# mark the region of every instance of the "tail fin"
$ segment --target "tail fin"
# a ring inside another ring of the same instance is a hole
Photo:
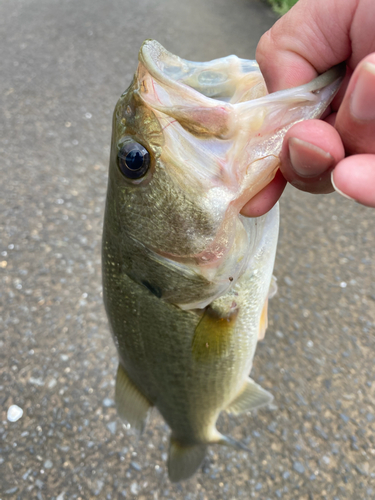
[[[199,444],[185,445],[181,444],[172,437],[171,436],[168,464],[168,471],[170,482],[177,482],[188,479],[194,474],[201,464],[206,454],[207,448],[207,444]],[[243,451],[250,452],[249,448],[240,442],[230,437],[221,434],[217,431],[217,439],[213,440],[210,444],[217,444],[231,447]]]
[[[201,464],[205,456],[207,448],[206,444],[201,444],[183,445],[179,443],[171,436],[168,464],[168,471],[170,482],[178,482],[189,478],[194,474]]]

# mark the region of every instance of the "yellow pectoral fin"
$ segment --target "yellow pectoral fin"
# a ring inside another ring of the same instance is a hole
[[[263,340],[265,335],[266,330],[268,325],[268,298],[267,298],[264,304],[261,315],[260,320],[258,336],[258,340]]]
[[[271,282],[267,299],[266,300],[263,307],[260,319],[258,338],[258,340],[263,340],[268,326],[268,300],[273,298],[277,292],[277,280],[275,276],[272,276]]]
[[[213,309],[209,305],[196,328],[192,344],[192,351],[194,356],[197,361],[209,361],[229,355],[230,341],[234,328],[238,312],[237,308],[224,317],[220,315]]]

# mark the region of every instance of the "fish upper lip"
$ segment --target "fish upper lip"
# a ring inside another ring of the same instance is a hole
[[[232,61],[233,65],[245,70],[246,74],[252,72],[256,75],[261,74],[257,62],[239,58],[234,55],[205,62],[196,62],[183,59],[169,52],[160,44],[156,40],[148,39],[143,44],[139,52],[139,62],[144,66],[151,76],[164,85],[177,89],[189,94],[195,99],[199,99],[204,107],[212,108],[212,106],[222,105],[230,109],[236,103],[231,103],[224,99],[217,97],[214,98],[183,81],[195,74],[201,75],[206,73],[210,73],[218,75],[223,74],[223,71],[219,72],[215,66],[219,66],[222,60],[225,59]],[[179,78],[175,78],[172,73],[168,75],[167,68],[180,68],[181,73]],[[224,81],[213,84],[207,85],[206,90],[214,88],[217,85],[221,85],[230,80],[230,73],[227,69],[227,77]],[[168,65],[161,62],[163,56],[168,59],[169,63],[173,62],[176,65],[170,64]],[[201,83],[202,89],[206,86]],[[163,69],[162,64],[165,64]]]
[[[318,93],[324,88],[332,85],[339,79],[338,87],[345,75],[346,67],[345,63],[341,63],[331,68],[308,83],[289,89],[277,91],[270,94],[266,92],[265,96],[242,102],[234,103],[230,103],[218,98],[212,98],[192,87],[175,78],[171,75],[169,76],[163,71],[158,63],[162,55],[168,57],[170,61],[176,62],[176,67],[186,67],[186,73],[192,73],[200,69],[204,72],[204,66],[208,71],[213,64],[212,73],[215,73],[215,65],[220,59],[199,63],[183,59],[169,52],[160,44],[156,40],[148,39],[143,44],[139,52],[139,60],[153,77],[166,85],[182,89],[186,92],[191,92],[196,95],[199,94],[202,103],[206,102],[207,107],[212,107],[212,102],[216,105],[220,103],[226,106],[243,107],[247,105],[262,104],[258,101],[265,99],[272,101],[284,96],[290,91],[297,97],[299,91],[304,92]],[[227,56],[228,59],[233,58],[239,66],[248,68],[246,74],[255,71],[260,73],[259,65],[255,62],[239,58],[236,56]]]

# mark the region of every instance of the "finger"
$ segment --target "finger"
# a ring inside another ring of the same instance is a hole
[[[361,154],[348,157],[341,161],[332,172],[332,180],[335,190],[344,196],[352,199],[364,205],[371,207],[375,207],[375,155],[367,154]]]
[[[290,128],[285,137],[282,150],[280,157],[281,162],[280,169],[285,179],[300,190],[307,191],[313,193],[328,193],[333,191],[333,187],[331,181],[331,171],[338,162],[344,158],[344,149],[339,134],[332,126],[325,122],[320,120],[309,120],[296,124]]]
[[[374,139],[375,135],[375,52],[365,58],[358,66],[354,72],[348,86],[345,96],[337,113],[335,125],[342,138],[347,154],[366,153],[375,153],[375,143]]]
[[[261,38],[256,51],[256,57],[266,81],[269,92],[292,87],[306,83],[331,67],[349,58],[352,53],[350,35],[350,28],[358,2],[354,1],[341,2],[339,9],[336,2],[328,2],[324,0],[299,0],[299,2],[268,31]]]
[[[286,185],[286,181],[279,170],[277,172],[273,180],[267,186],[248,202],[241,210],[241,214],[248,217],[258,217],[268,212],[276,203],[280,197]]]

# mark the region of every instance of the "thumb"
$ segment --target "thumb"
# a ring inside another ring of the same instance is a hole
[[[338,111],[336,118],[335,126],[340,135],[347,153],[347,154],[364,153],[375,153],[375,143],[374,139],[375,135],[375,52],[364,58],[353,73],[343,100]]]

